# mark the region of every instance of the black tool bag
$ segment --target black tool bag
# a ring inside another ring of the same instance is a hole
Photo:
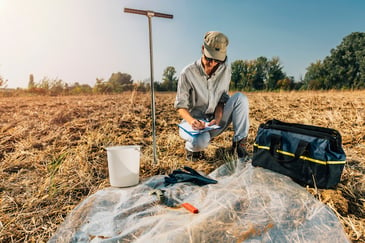
[[[252,163],[255,166],[259,166],[288,176],[298,183],[304,186],[308,185],[320,188],[334,188],[340,180],[341,176],[346,160],[346,156],[342,148],[341,136],[339,132],[333,129],[308,125],[281,122],[277,120],[270,120],[265,123],[260,125],[258,131],[255,142]]]

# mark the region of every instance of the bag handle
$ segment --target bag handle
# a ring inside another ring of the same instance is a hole
[[[296,160],[301,156],[302,156],[307,149],[309,144],[307,141],[301,140],[300,140],[296,150],[294,158],[287,160],[279,158],[281,157],[281,154],[280,154],[276,151],[279,150],[281,146],[282,136],[273,134],[272,133],[271,138],[270,153],[275,160],[281,163],[288,163],[292,162]]]

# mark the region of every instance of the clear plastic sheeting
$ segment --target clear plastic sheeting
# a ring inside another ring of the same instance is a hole
[[[302,187],[293,182],[290,178],[268,170],[252,166],[250,161],[246,162],[234,162],[221,166],[208,176],[218,181],[218,183],[200,187],[190,183],[178,183],[168,187],[164,187],[164,175],[155,176],[134,187],[124,188],[108,188],[101,190],[85,199],[70,213],[49,242],[172,242],[180,243],[185,242],[301,242],[349,242],[338,219],[328,207],[317,200]],[[171,200],[190,203],[199,209],[199,214],[194,214],[181,207],[170,207],[158,203],[157,196],[150,193],[155,189],[163,189],[167,200]]]

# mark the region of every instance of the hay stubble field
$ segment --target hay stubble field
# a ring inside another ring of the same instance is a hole
[[[232,128],[213,140],[206,152],[207,159],[195,163],[186,161],[183,142],[178,135],[177,124],[180,120],[173,107],[175,93],[156,93],[156,116],[158,164],[153,164],[152,147],[150,98],[149,93],[131,92],[115,95],[48,97],[41,96],[31,97],[0,97],[0,242],[46,242],[71,210],[83,199],[101,189],[109,186],[107,161],[105,148],[112,145],[142,145],[140,180],[159,174],[166,174],[177,168],[187,165],[207,174],[225,162],[222,153],[216,153],[231,146]],[[333,209],[341,222],[350,240],[365,243],[365,91],[332,91],[324,92],[302,91],[304,92],[246,93],[250,102],[250,115],[249,152],[252,152],[252,147],[259,124],[273,118],[285,121],[322,126],[337,129],[342,135],[344,149],[347,155],[347,162],[340,182],[336,190],[316,190],[312,188],[307,189],[314,196]]]

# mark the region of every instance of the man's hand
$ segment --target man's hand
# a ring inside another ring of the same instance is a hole
[[[215,119],[211,120],[207,125],[207,126],[218,125],[219,125],[219,122]]]
[[[206,124],[204,121],[198,120],[192,117],[187,109],[183,108],[179,108],[181,109],[178,109],[178,112],[182,118],[188,122],[192,127],[195,130],[200,130],[205,128]]]
[[[205,122],[200,120],[194,119],[191,124],[192,128],[195,130],[200,130],[205,128],[206,127],[206,123]]]

